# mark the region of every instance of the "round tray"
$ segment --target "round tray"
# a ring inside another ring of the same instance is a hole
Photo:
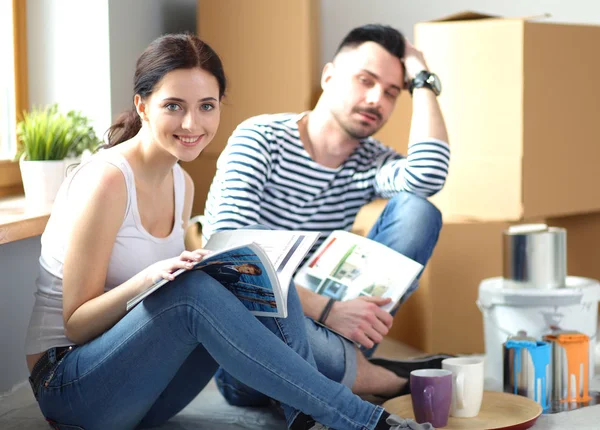
[[[466,429],[523,430],[531,427],[542,412],[541,405],[526,397],[502,392],[485,391],[483,397],[482,405],[478,416],[471,418],[461,418],[449,417],[445,430],[459,430]],[[414,419],[411,396],[407,395],[386,401],[383,406],[386,410],[401,417]]]

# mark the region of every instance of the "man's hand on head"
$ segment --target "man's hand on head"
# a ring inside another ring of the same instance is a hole
[[[391,298],[367,297],[360,297],[355,299],[342,302],[336,302],[331,310],[326,322],[327,326],[355,342],[367,348],[373,347],[375,343],[379,344],[392,326],[393,318],[390,313],[380,308],[391,302]]]
[[[423,53],[414,47],[414,45],[407,40],[405,40],[405,50],[404,63],[406,76],[405,77],[405,86],[413,80],[417,74],[423,70],[429,70],[425,60]]]

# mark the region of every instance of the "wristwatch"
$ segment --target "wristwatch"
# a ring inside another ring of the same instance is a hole
[[[414,88],[422,88],[424,87],[430,89],[437,96],[439,96],[441,92],[441,81],[437,75],[426,70],[421,70],[411,81],[409,87],[409,91],[412,96]]]

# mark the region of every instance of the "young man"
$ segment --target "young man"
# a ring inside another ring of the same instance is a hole
[[[448,169],[450,152],[445,124],[436,98],[441,90],[439,78],[429,71],[423,55],[396,30],[388,26],[367,25],[352,30],[341,43],[332,62],[324,67],[321,80],[323,92],[313,111],[297,114],[262,115],[245,121],[236,128],[218,162],[218,169],[208,196],[203,234],[208,238],[214,231],[258,224],[277,229],[322,231],[322,238],[335,229],[350,230],[359,208],[378,197],[390,199],[368,236],[425,265],[435,246],[441,226],[441,214],[426,198],[443,188]],[[321,371],[335,380],[351,383],[356,392],[375,393],[383,382],[373,376],[370,364],[347,342],[312,321],[318,320],[367,349],[372,348],[387,334],[392,324],[392,315],[379,308],[390,299],[363,298],[327,304],[329,299],[302,288],[298,288],[307,321],[307,327],[315,355],[323,358]],[[398,98],[405,91],[412,99],[413,111],[408,152],[406,159],[371,137],[387,122]],[[423,361],[422,367],[439,366],[439,361]],[[403,300],[417,287],[415,283]],[[222,387],[231,381],[221,380]]]

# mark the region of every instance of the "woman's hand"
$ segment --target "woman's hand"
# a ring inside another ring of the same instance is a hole
[[[180,269],[190,269],[205,256],[210,254],[213,251],[206,250],[201,248],[193,251],[184,251],[177,257],[159,261],[145,269],[145,278],[150,285],[155,283],[162,279],[171,280],[175,279],[174,272]]]

